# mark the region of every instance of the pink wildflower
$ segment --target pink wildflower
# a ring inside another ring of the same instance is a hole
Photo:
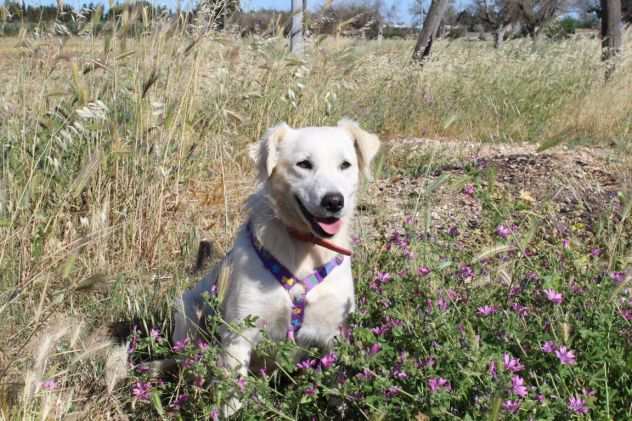
[[[589,408],[586,407],[586,402],[581,398],[577,396],[571,396],[569,399],[568,404],[568,408],[572,411],[578,414],[586,414],[589,412]]]
[[[428,386],[430,389],[431,393],[434,393],[441,390],[449,391],[451,390],[451,386],[448,380],[444,378],[440,377],[433,377],[428,380]]]
[[[513,376],[512,379],[512,389],[513,393],[520,397],[526,397],[528,393],[527,388],[524,384],[524,380],[522,377],[518,376]]]
[[[482,316],[488,316],[496,313],[497,311],[496,307],[494,306],[485,305],[485,306],[480,307],[477,309],[477,313]]]
[[[541,350],[545,353],[550,353],[555,352],[557,348],[554,342],[552,341],[545,341],[541,348]]]
[[[515,373],[520,371],[525,368],[524,367],[518,358],[515,358],[508,353],[504,353],[503,356],[503,360],[505,369],[511,372]]]
[[[560,346],[559,349],[555,351],[555,354],[563,365],[575,365],[576,363],[576,358],[572,350],[568,349],[564,346]]]
[[[556,304],[561,304],[563,300],[563,296],[562,293],[560,293],[552,289],[545,289],[544,291],[548,300],[553,303]]]
[[[518,400],[507,400],[503,402],[502,406],[505,411],[512,414],[518,411],[522,403]]]

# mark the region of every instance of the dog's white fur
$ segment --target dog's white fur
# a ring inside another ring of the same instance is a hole
[[[248,200],[247,205],[253,230],[263,247],[298,277],[302,278],[334,257],[336,253],[320,246],[295,239],[288,232],[288,226],[303,232],[313,231],[312,227],[300,209],[296,197],[310,213],[318,217],[337,217],[343,221],[341,229],[329,240],[342,247],[350,248],[350,229],[360,177],[369,177],[369,165],[379,148],[379,141],[377,137],[362,130],[353,121],[343,120],[335,127],[313,127],[294,129],[284,123],[270,129],[253,151],[258,173],[258,189]],[[249,316],[257,316],[257,326],[236,334],[225,328],[220,333],[223,350],[223,365],[238,372],[239,376],[246,376],[253,351],[264,329],[272,339],[281,341],[286,338],[292,302],[290,295],[302,293],[302,286],[298,284],[288,293],[262,264],[252,245],[247,229],[244,225],[239,231],[232,249],[222,262],[195,287],[183,295],[177,306],[176,323],[173,339],[177,341],[196,334],[203,325],[209,310],[202,296],[219,279],[218,283],[226,285],[222,307],[222,318],[228,322],[240,321]],[[303,324],[296,336],[296,342],[301,346],[317,346],[325,350],[331,347],[332,343],[347,315],[354,310],[355,304],[350,258],[345,258],[343,264],[334,269],[326,279],[307,294]],[[322,196],[334,192],[342,193],[345,206],[333,215],[321,206]],[[307,159],[312,165],[311,169],[302,168],[296,164]],[[227,412],[237,409],[238,403],[234,402]],[[347,169],[341,166],[344,161],[351,164]]]

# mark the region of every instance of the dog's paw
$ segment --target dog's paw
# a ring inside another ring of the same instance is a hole
[[[235,397],[231,398],[224,404],[222,408],[222,412],[223,418],[227,419],[236,413],[241,409],[242,405],[241,401]]]

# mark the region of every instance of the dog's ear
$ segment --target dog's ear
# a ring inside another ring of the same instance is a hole
[[[271,175],[277,163],[278,157],[278,146],[291,129],[286,123],[282,123],[272,128],[268,129],[263,138],[258,142],[250,146],[250,156],[254,161],[257,168],[257,173],[258,181],[263,182],[267,180]]]
[[[358,158],[358,162],[361,173],[368,179],[371,180],[370,168],[370,164],[373,159],[379,150],[380,146],[379,138],[375,135],[367,132],[359,127],[359,125],[354,121],[346,118],[338,121],[338,126],[347,129],[354,139],[354,144]]]

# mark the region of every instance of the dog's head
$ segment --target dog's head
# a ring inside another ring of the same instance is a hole
[[[283,123],[268,130],[265,136],[253,149],[253,156],[257,164],[259,182],[264,183],[266,189],[273,202],[278,217],[287,225],[304,231],[309,230],[319,237],[328,238],[335,236],[341,229],[345,221],[353,212],[355,205],[355,197],[361,176],[370,178],[370,162],[377,153],[380,144],[377,136],[367,133],[351,120],[341,120],[336,127],[313,127],[294,129]]]

